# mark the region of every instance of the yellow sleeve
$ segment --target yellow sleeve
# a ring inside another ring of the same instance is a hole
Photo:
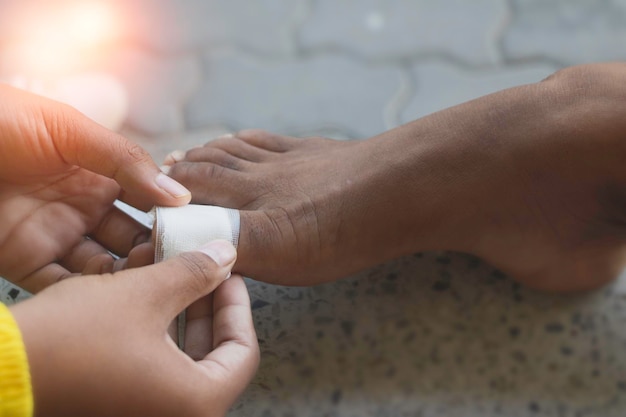
[[[4,304],[0,303],[0,417],[31,417],[33,412],[33,399],[28,362],[20,331],[9,310]]]

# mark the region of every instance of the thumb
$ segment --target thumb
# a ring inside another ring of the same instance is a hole
[[[124,194],[120,198],[133,206],[146,210],[155,205],[178,206],[186,204],[191,200],[191,193],[179,183],[162,173],[147,151],[118,134],[109,130],[90,119],[75,109],[65,105],[54,104],[49,111],[43,111],[48,134],[63,159],[69,164],[78,166],[113,179],[123,188]]]
[[[133,274],[133,281],[132,286],[140,293],[139,297],[154,305],[156,311],[163,312],[162,318],[165,324],[169,323],[179,313],[195,301],[210,293],[229,277],[236,258],[236,251],[233,245],[225,240],[215,240],[192,252],[186,252],[161,263],[133,270],[124,271],[119,274]]]

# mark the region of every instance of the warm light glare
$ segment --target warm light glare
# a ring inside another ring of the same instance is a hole
[[[5,24],[2,28],[9,34],[9,42],[4,45],[0,62],[0,69],[6,78],[1,81],[52,99],[69,104],[100,124],[112,130],[120,129],[129,113],[129,100],[126,88],[118,78],[104,70],[115,52],[115,48],[122,37],[123,23],[113,5],[118,3],[105,0],[21,0],[13,3],[13,7],[4,10],[5,15],[0,17]]]
[[[77,0],[72,2],[55,3],[35,9],[30,9],[24,16],[18,37],[19,41],[14,45],[17,60],[25,73],[53,76],[70,72],[85,65],[99,56],[107,43],[116,39],[120,29],[114,11],[109,4],[103,1],[81,1]]]
[[[96,3],[83,2],[76,4],[73,9],[68,10],[67,21],[68,34],[74,39],[85,46],[94,46],[107,41],[114,35],[113,30],[115,26],[115,20],[111,9],[104,3]]]

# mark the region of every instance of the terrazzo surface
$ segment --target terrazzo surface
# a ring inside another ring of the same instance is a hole
[[[189,148],[226,132],[254,126],[294,135],[318,134],[345,141],[366,138],[439,109],[510,86],[538,81],[564,66],[587,62],[626,59],[626,0],[339,0],[144,0],[110,2],[132,17],[132,27],[98,70],[114,75],[128,88],[131,108],[122,133],[144,145],[159,161],[171,150]],[[493,417],[616,417],[626,415],[626,276],[599,291],[573,296],[546,295],[527,290],[477,258],[455,253],[425,253],[402,258],[330,284],[307,288],[282,287],[247,281],[263,359],[256,378],[230,412],[230,416],[288,417],[329,416]],[[2,282],[0,295],[5,303],[17,302],[26,294]],[[0,77],[11,77],[11,64],[0,59]],[[0,29],[0,58],[11,38]],[[0,12],[0,27],[11,17]],[[0,10],[13,2],[0,0]]]

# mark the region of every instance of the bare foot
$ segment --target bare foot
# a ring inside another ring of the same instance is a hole
[[[242,209],[242,228],[237,271],[254,278],[280,284],[308,285],[336,279],[399,256],[425,250],[452,250],[476,254],[530,287],[553,291],[575,291],[596,288],[617,276],[626,261],[626,64],[604,64],[566,69],[542,82],[496,93],[434,114],[365,141],[342,142],[319,138],[298,139],[252,130],[212,142],[171,159],[170,175],[193,191],[194,202]]]

